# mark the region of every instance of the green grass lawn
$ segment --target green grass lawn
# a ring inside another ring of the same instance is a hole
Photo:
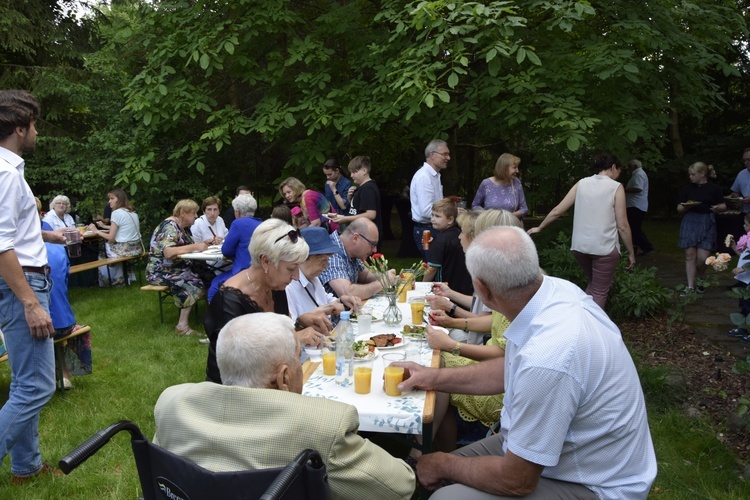
[[[199,345],[196,338],[177,337],[173,330],[178,311],[170,304],[166,305],[166,325],[159,324],[156,294],[140,292],[137,285],[119,289],[73,288],[70,295],[79,323],[92,326],[93,375],[72,378],[76,388],[63,396],[58,392],[42,412],[40,428],[41,443],[44,459],[53,463],[97,431],[120,419],[130,419],[137,423],[150,439],[154,432],[153,407],[160,393],[167,387],[179,383],[201,381],[204,377],[207,346]],[[660,471],[651,497],[661,499],[693,499],[701,498],[734,499],[750,498],[750,486],[738,479],[735,460],[716,437],[721,431],[707,422],[690,420],[680,414],[670,396],[662,384],[660,374],[650,370],[642,375],[649,405],[649,415]],[[8,457],[0,473],[0,498],[27,499],[70,498],[134,499],[141,493],[127,434],[123,432],[71,475],[62,477],[44,477],[18,488],[11,489]],[[10,380],[7,363],[0,366],[0,401],[5,401]],[[667,251],[668,243],[674,246],[674,236],[661,240],[659,236],[663,231],[653,230],[648,233],[660,251]],[[409,260],[392,259],[392,266],[410,265]],[[190,316],[194,328],[203,327]]]

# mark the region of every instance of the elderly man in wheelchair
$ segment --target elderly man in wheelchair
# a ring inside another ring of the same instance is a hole
[[[303,378],[300,362],[300,345],[294,333],[294,324],[289,317],[271,313],[254,313],[233,319],[220,332],[217,343],[217,358],[223,385],[207,382],[182,384],[168,388],[162,393],[155,407],[156,433],[154,443],[209,470],[219,472],[282,467],[294,459],[301,450],[311,448],[319,452],[327,468],[331,497],[335,499],[356,498],[409,499],[415,487],[415,477],[411,468],[402,460],[394,458],[381,448],[357,434],[359,421],[356,409],[344,403],[301,395]]]

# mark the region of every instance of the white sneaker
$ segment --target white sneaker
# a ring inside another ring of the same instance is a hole
[[[210,344],[210,339],[206,337],[207,338],[201,338],[197,341],[201,344]]]

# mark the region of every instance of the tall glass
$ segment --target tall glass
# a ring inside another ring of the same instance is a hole
[[[398,291],[399,295],[398,302],[401,303],[405,303],[407,296],[407,291],[411,290],[413,285],[414,277],[413,272],[407,271],[402,270],[400,274],[402,282]]]
[[[413,297],[409,299],[409,302],[411,310],[411,324],[416,325],[421,325],[424,319],[425,297],[422,296],[418,297]]]
[[[356,394],[369,394],[371,389],[373,365],[373,358],[365,359],[356,359],[355,357],[353,374],[354,378],[354,389]]]
[[[371,334],[372,314],[372,307],[363,306],[359,308],[357,314],[358,334]]]
[[[403,381],[404,373],[404,367],[392,366],[391,364],[398,361],[404,361],[405,357],[403,353],[391,353],[383,355],[385,387],[385,393],[389,396],[399,396],[403,393],[397,387]]]

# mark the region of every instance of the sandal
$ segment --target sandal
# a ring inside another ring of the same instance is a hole
[[[179,335],[183,336],[198,335],[201,333],[199,332],[194,330],[188,326],[184,330],[177,327],[175,327],[175,332]]]

